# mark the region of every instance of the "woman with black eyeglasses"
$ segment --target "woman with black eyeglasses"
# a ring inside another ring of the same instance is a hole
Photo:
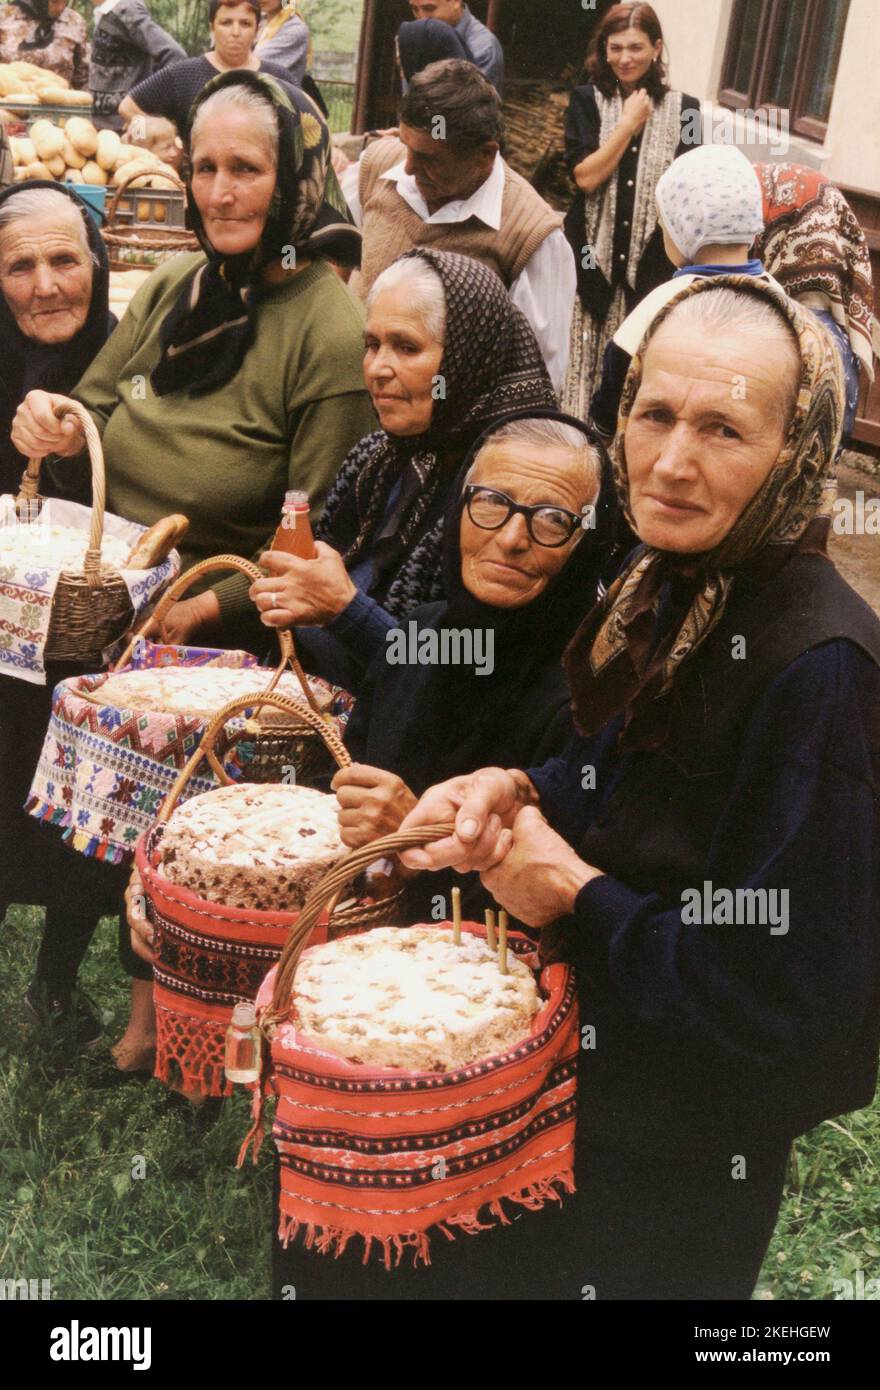
[[[570,734],[569,703],[560,663],[564,647],[595,600],[609,555],[611,520],[606,503],[598,504],[605,457],[582,424],[553,411],[541,415],[513,416],[480,439],[465,462],[447,520],[442,568],[447,599],[418,607],[378,638],[345,739],[355,763],[335,776],[342,838],[352,849],[395,830],[425,788],[444,770],[472,768],[482,759],[560,749]],[[420,661],[394,662],[392,652],[402,639],[410,656],[421,651]],[[427,664],[432,648],[442,657],[464,656],[463,664]],[[431,877],[430,894],[442,891]]]

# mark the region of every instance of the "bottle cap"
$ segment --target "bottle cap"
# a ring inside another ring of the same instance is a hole
[[[238,1002],[234,1007],[232,1021],[233,1025],[244,1028],[250,1028],[256,1025],[256,1014],[255,1005],[251,1002]]]
[[[284,508],[309,509],[309,496],[307,492],[299,490],[290,490],[285,493]]]

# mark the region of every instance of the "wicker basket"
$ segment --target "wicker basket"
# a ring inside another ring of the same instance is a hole
[[[140,179],[150,176],[150,170],[141,170],[131,174],[118,186],[106,214],[106,225],[101,232],[107,248],[111,270],[152,269],[179,253],[200,250],[198,241],[193,233],[179,228],[164,228],[153,226],[128,225],[117,221],[120,200],[128,188]],[[184,185],[177,180],[179,186],[182,190]]]
[[[215,1096],[232,1093],[223,1070],[224,1038],[235,1002],[255,999],[261,979],[280,956],[289,932],[300,914],[294,912],[247,911],[205,899],[168,881],[161,872],[162,831],[201,760],[207,759],[222,786],[232,783],[214,749],[228,719],[257,704],[276,707],[286,714],[297,713],[303,722],[312,724],[340,766],[349,765],[348,752],[320,715],[286,696],[260,691],[226,705],[211,721],[195,754],[182,770],[164,802],[156,823],[137,846],[136,861],[147,899],[148,914],[155,927],[154,991],[157,1017],[156,1077],[170,1082],[175,1063],[187,1089]],[[381,924],[394,924],[400,917],[402,894],[369,903],[353,899],[340,904],[338,892],[331,903],[321,902],[328,939]]]
[[[258,1018],[265,1037],[262,1074],[254,1095],[253,1122],[238,1158],[241,1165],[253,1139],[255,1160],[262,1129],[263,1102],[270,1088],[277,1096],[273,1135],[280,1157],[278,1237],[284,1243],[297,1238],[318,1258],[334,1255],[367,1262],[375,1249],[390,1272],[408,1256],[428,1264],[433,1238],[478,1235],[497,1221],[506,1224],[572,1192],[579,1027],[573,969],[564,963],[540,967],[533,943],[523,933],[509,933],[507,949],[539,973],[543,1000],[528,1034],[508,1049],[451,1071],[417,1071],[366,1064],[341,1057],[299,1030],[289,1015],[296,965],[328,901],[372,857],[426,844],[451,834],[452,824],[435,824],[383,837],[335,864],[311,893],[289,935],[278,966],[265,979],[257,997]],[[462,937],[486,938],[486,929],[477,923],[461,922]]]
[[[73,415],[83,428],[90,458],[92,475],[92,508],[89,545],[84,558],[82,573],[65,571],[61,573],[53,598],[52,612],[43,655],[44,661],[74,661],[101,665],[103,651],[124,633],[133,611],[130,595],[121,574],[114,568],[102,563],[101,555],[106,497],[104,460],[100,437],[88,412],[74,400],[56,408],[57,418]],[[29,522],[38,516],[45,499],[38,494],[41,459],[31,458],[22,479],[15,507],[20,519]]]
[[[279,781],[287,768],[294,768],[298,784],[304,784],[330,772],[334,765],[334,757],[320,729],[300,714],[298,705],[254,713],[246,722],[244,735],[252,745],[248,762],[248,780],[261,783]],[[169,609],[201,577],[213,571],[235,569],[253,581],[263,577],[262,572],[250,561],[231,554],[223,554],[198,563],[175,581],[167,590],[153,612],[134,635],[113,670],[118,670],[128,664],[139,640],[147,638],[159,628]],[[298,678],[308,710],[332,729],[331,719],[319,711],[308,681],[297,658],[291,632],[280,630],[281,659],[265,691],[273,691],[288,665]]]
[[[334,764],[340,768],[351,766],[351,758],[343,743],[324,716],[304,704],[274,690],[263,690],[229,703],[215,714],[205,731],[199,747],[179,774],[159,813],[158,823],[163,826],[170,817],[193,773],[203,758],[209,763],[221,785],[231,785],[233,781],[217,756],[215,746],[227,721],[244,710],[257,707],[261,716],[266,708],[280,710],[291,722],[309,727],[325,744]],[[400,921],[406,892],[400,889],[374,902],[365,903],[354,896],[340,903],[338,893],[329,910],[328,939],[357,930],[366,930],[380,922],[387,924]],[[364,869],[382,857],[362,850]],[[241,736],[247,736],[247,721]],[[154,838],[152,848],[158,848],[158,841]]]

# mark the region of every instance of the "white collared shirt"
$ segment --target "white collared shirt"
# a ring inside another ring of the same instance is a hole
[[[543,240],[509,290],[511,300],[527,318],[538,340],[555,390],[561,392],[568,364],[571,317],[576,291],[576,272],[573,254],[561,228],[556,230]],[[495,231],[500,229],[505,176],[504,160],[497,154],[491,172],[484,183],[468,198],[448,202],[431,215],[413,176],[406,173],[403,161],[381,176],[395,183],[401,198],[428,225],[445,225],[464,222],[473,216]],[[358,190],[360,166],[357,162],[344,171],[341,181],[342,190],[357,226],[362,227],[363,219]]]

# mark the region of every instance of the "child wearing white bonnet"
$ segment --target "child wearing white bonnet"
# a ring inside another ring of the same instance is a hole
[[[751,163],[737,147],[728,145],[703,145],[691,150],[674,160],[656,184],[656,200],[667,236],[667,253],[670,240],[681,255],[680,266],[700,263],[699,253],[705,248],[735,245],[750,247],[763,228],[762,196],[759,180]]]
[[[672,278],[656,288],[632,310],[606,346],[601,380],[591,400],[591,422],[603,438],[610,439],[616,426],[618,406],[628,366],[651,322],[662,307],[698,277],[727,273],[747,274],[774,283],[759,259],[750,258],[750,248],[764,227],[761,185],[752,164],[736,146],[706,145],[695,148],[675,159],[658,181],[655,193],[667,256],[677,268]]]

